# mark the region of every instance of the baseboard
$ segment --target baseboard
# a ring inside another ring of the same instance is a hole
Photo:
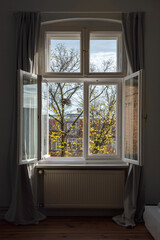
[[[72,216],[80,216],[93,217],[91,216],[100,217],[112,217],[117,215],[122,214],[123,210],[124,209],[51,209],[39,208],[39,211],[43,213],[44,215],[49,216],[59,217]]]
[[[112,217],[117,215],[122,214],[123,210],[124,209],[51,209],[39,208],[38,210],[47,216],[59,217],[72,216],[84,216],[88,217],[92,216],[99,217]],[[3,220],[6,213],[8,209],[9,208],[0,208],[0,220]]]

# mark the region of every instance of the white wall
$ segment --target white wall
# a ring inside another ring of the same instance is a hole
[[[148,119],[145,125],[145,146],[144,150],[145,156],[145,174],[146,196],[146,203],[151,204],[157,203],[160,199],[160,106],[159,108],[160,99],[160,29],[159,25],[160,21],[160,16],[159,12],[160,8],[160,1],[158,0],[109,0],[61,0],[57,1],[49,0],[41,1],[43,0],[16,0],[12,1],[8,0],[1,0],[0,27],[0,67],[1,71],[0,104],[1,104],[0,111],[1,112],[0,119],[0,181],[1,185],[0,190],[0,207],[8,207],[10,200],[10,189],[8,169],[9,164],[8,163],[10,157],[14,158],[13,151],[10,147],[12,115],[13,91],[12,89],[15,84],[15,65],[16,67],[15,56],[16,51],[15,48],[15,26],[13,14],[16,11],[70,11],[68,12],[77,11],[85,12],[83,11],[114,11],[126,12],[137,11],[144,11],[146,14],[145,37],[145,56],[146,76],[145,80],[146,84],[146,97],[145,104],[148,115]]]

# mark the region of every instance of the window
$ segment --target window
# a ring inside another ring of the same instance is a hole
[[[97,84],[99,85],[90,84],[89,87],[89,142],[89,154],[92,155],[108,154],[113,155],[111,154],[116,154],[117,150],[117,146],[113,147],[113,142],[117,141],[116,131],[117,132],[116,126],[118,121],[117,116],[117,106],[116,108],[117,100],[117,86],[115,85],[107,85]]]
[[[90,34],[90,38],[89,45],[90,43],[89,54],[89,58],[90,56],[89,63],[89,69],[90,73],[95,72],[99,72],[103,73],[110,72],[121,72],[121,64],[122,62],[120,61],[121,57],[122,47],[121,42],[122,44],[121,37],[121,33],[117,33],[95,32],[91,32]]]
[[[120,121],[121,104],[117,103],[121,97],[121,80],[119,79],[111,82],[107,79],[99,80],[93,80],[89,82],[85,79],[73,79],[72,82],[67,82],[67,79],[62,79],[59,81],[50,80],[48,84],[48,93],[49,103],[48,107],[49,123],[49,142],[54,143],[59,147],[54,152],[51,144],[50,144],[48,150],[50,156],[55,158],[59,157],[63,158],[72,157],[79,157],[89,159],[96,159],[98,155],[99,159],[111,158],[120,159],[120,140],[121,119]]]
[[[45,55],[46,55],[46,64],[45,66],[46,72],[52,72],[71,73],[75,72],[79,73],[81,68],[81,63],[80,65],[81,59],[81,48],[80,44],[81,34],[80,32],[55,32],[53,33],[46,33],[46,49],[47,51]]]
[[[124,77],[124,158],[129,162],[136,163],[138,164],[142,159],[142,128],[142,83],[143,75],[142,77],[143,72],[141,71],[140,70],[139,74],[135,73],[128,77]]]
[[[58,147],[57,151],[54,152],[49,149],[49,154],[53,157],[72,157],[76,155],[76,157],[82,157],[83,133],[83,118],[84,114],[83,103],[83,84],[78,82],[67,82],[65,79],[60,82],[51,82],[48,84],[49,106],[48,110],[49,116],[49,138],[51,142],[55,142],[59,147]],[[71,145],[71,140],[77,139]],[[75,147],[78,150],[75,154]],[[73,149],[73,144],[74,146],[74,152]]]
[[[23,98],[23,106],[20,107],[21,139],[23,139],[19,157],[24,161],[30,159],[49,159],[49,161],[67,162],[68,160],[79,161],[90,163],[120,163],[123,161],[141,164],[142,156],[141,146],[142,136],[141,130],[142,126],[142,71],[130,75],[125,77],[124,65],[125,59],[123,48],[122,33],[119,31],[112,32],[84,27],[82,29],[78,28],[73,31],[65,29],[58,31],[43,31],[42,51],[41,72],[43,76],[39,76],[38,80],[24,72],[20,71],[20,98]],[[29,109],[26,113],[26,106],[28,103]],[[30,141],[31,148],[26,144]],[[37,120],[39,128],[36,128]],[[21,116],[26,114],[27,118]],[[28,79],[27,84],[24,79]],[[39,150],[37,154],[37,146]]]
[[[41,136],[40,140],[41,150],[41,154],[39,155],[46,156],[47,156],[48,152],[48,144],[49,126],[48,109],[48,83],[46,82],[42,82],[40,90],[41,92],[41,105],[40,103],[41,113],[38,114],[41,116],[40,121],[41,119],[40,124],[42,126],[38,126],[40,127],[40,136]]]
[[[35,75],[26,73],[22,71],[19,72],[18,91],[18,106],[19,104],[18,111],[18,126],[19,146],[18,150],[19,160],[20,163],[25,163],[29,161],[37,160],[38,158],[38,80],[36,76]]]

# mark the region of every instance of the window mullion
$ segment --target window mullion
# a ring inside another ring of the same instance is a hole
[[[82,56],[83,56],[82,61],[83,66],[82,71],[84,77],[86,77],[88,75],[89,71],[89,36],[88,29],[84,28],[82,34],[82,43],[83,41]]]
[[[42,98],[41,100],[42,96],[42,76],[40,75],[38,75],[38,160],[40,160],[42,156],[41,154],[42,150],[41,140],[42,142],[41,133],[42,135],[41,126],[41,115],[42,109],[41,111],[42,105]]]
[[[89,119],[88,115],[89,101],[88,94],[89,90],[88,87],[88,83],[84,82],[84,126],[83,137],[84,141],[83,142],[84,155],[85,161],[88,157],[88,145],[89,147],[88,141],[89,137],[88,136],[88,119]]]

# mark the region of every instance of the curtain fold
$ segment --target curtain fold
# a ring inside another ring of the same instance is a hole
[[[36,224],[41,220],[45,219],[45,216],[36,210],[35,206],[33,194],[32,187],[27,165],[18,165],[17,154],[17,102],[16,98],[17,94],[17,83],[15,79],[14,97],[13,102],[13,110],[12,127],[10,147],[10,166],[9,170],[11,185],[11,202],[8,211],[5,216],[5,220],[12,223],[19,225]],[[17,69],[21,69],[28,72],[35,73],[36,66],[35,63],[35,58],[38,48],[38,44],[40,28],[40,14],[33,12],[19,12],[15,14],[16,22],[16,38],[17,64]]]
[[[137,13],[122,13],[122,25],[123,29],[124,39],[126,50],[131,68],[133,73],[139,70],[144,68],[144,13],[140,12]]]
[[[134,227],[138,222],[142,221],[143,212],[144,206],[144,191],[143,170],[144,170],[142,166],[138,166],[130,164],[126,181],[124,193],[124,211],[122,215],[116,216],[112,218],[118,224],[122,226],[129,227]],[[136,13],[122,13],[122,24],[124,36],[126,50],[128,58],[132,72],[135,72],[139,70],[144,68],[144,13],[140,12]]]
[[[35,73],[35,67],[36,69],[35,62],[35,57],[38,50],[38,46],[40,29],[40,15],[39,13],[31,12],[19,12],[14,16],[16,17],[17,31],[17,69],[21,69],[28,72]]]
[[[144,208],[144,193],[143,174],[143,169],[141,166],[137,166],[132,164],[130,164],[128,172],[128,174],[125,186],[124,195],[124,211],[122,215],[120,215],[113,217],[113,220],[118,224],[125,227],[135,227],[137,223],[141,222]]]

